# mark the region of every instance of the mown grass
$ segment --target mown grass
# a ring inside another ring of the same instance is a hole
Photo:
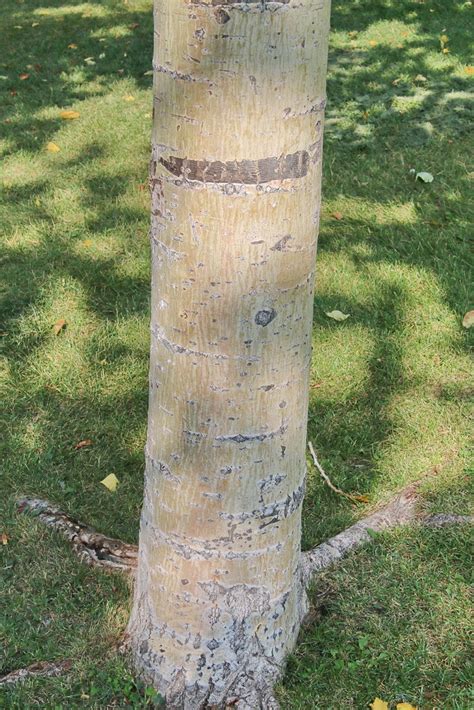
[[[149,271],[147,169],[151,115],[150,78],[152,19],[149,0],[85,2],[3,0],[1,16],[3,52],[0,61],[2,184],[0,225],[3,233],[2,284],[3,387],[1,531],[10,539],[2,548],[2,673],[40,660],[73,659],[72,671],[62,678],[32,681],[2,693],[0,705],[9,708],[144,707],[154,702],[132,679],[115,649],[127,619],[130,593],[126,581],[80,566],[61,539],[15,511],[15,498],[22,493],[47,497],[109,534],[136,541],[141,497],[147,394]],[[461,327],[462,314],[473,306],[468,294],[471,254],[468,248],[472,145],[470,141],[469,3],[428,0],[336,0],[333,7],[322,215],[316,298],[309,434],[329,475],[339,487],[368,495],[372,505],[426,472],[423,508],[465,513],[468,506],[468,403],[473,390],[468,348],[469,333]],[[280,690],[283,708],[364,708],[377,694],[391,701],[407,700],[423,709],[464,710],[470,706],[467,659],[469,530],[428,531],[416,528],[387,534],[320,580],[313,594],[317,622],[305,630]],[[304,546],[310,546],[345,527],[366,511],[329,491],[311,468],[304,514]],[[121,480],[116,494],[109,494],[98,482],[111,471]],[[431,171],[433,184],[416,183],[409,169]],[[324,312],[337,308],[351,315],[343,324],[329,320]],[[81,118],[67,123],[58,116],[62,109],[79,110]],[[51,328],[61,318],[68,323],[57,337]],[[94,445],[75,451],[75,443],[90,438]],[[441,34],[447,34],[449,53],[441,53]],[[61,147],[56,154],[45,150],[49,140]]]

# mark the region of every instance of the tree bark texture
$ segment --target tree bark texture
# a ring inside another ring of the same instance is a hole
[[[152,301],[150,391],[144,502],[141,521],[137,581],[129,631],[135,667],[167,698],[169,706],[192,709],[233,704],[240,708],[272,707],[271,688],[295,642],[306,606],[300,561],[301,508],[305,487],[305,455],[314,276],[320,197],[322,141],[330,0],[284,0],[280,2],[217,0],[155,0],[154,121],[151,173],[152,217]]]

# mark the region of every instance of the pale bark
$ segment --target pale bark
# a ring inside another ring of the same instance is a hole
[[[169,706],[193,709],[232,702],[243,708],[272,707],[271,687],[296,639],[306,605],[300,565],[301,506],[305,488],[305,448],[316,242],[319,217],[322,141],[329,12],[329,0],[258,2],[157,0],[155,4],[154,127],[151,173],[152,209],[152,300],[150,396],[144,504],[142,513],[137,581],[129,631],[135,666],[167,699]]]

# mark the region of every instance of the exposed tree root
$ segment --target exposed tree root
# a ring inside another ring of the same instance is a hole
[[[18,669],[0,677],[0,686],[15,684],[29,679],[33,677],[56,677],[68,671],[72,665],[72,661],[68,660],[56,662],[37,662],[25,668]]]
[[[369,529],[376,532],[413,521],[416,516],[416,504],[417,500],[416,491],[418,484],[413,484],[402,491],[384,507],[359,521],[345,530],[310,550],[302,554],[302,566],[303,578],[306,584],[310,582],[312,576],[331,566],[353,549],[370,540]]]
[[[312,576],[334,564],[352,550],[370,540],[369,530],[378,532],[417,520],[421,524],[431,527],[439,527],[455,524],[473,524],[474,517],[454,514],[437,514],[417,519],[416,513],[418,481],[404,489],[386,505],[333,537],[302,554],[302,569],[304,582],[308,584]],[[18,511],[29,511],[46,525],[62,533],[72,544],[74,550],[83,561],[90,565],[97,566],[110,570],[135,574],[138,549],[135,545],[102,535],[87,525],[74,519],[44,499],[23,498],[18,501]]]
[[[370,531],[378,532],[415,521],[421,524],[431,527],[438,527],[454,524],[466,524],[474,522],[474,516],[468,516],[449,514],[438,514],[420,518],[417,514],[418,492],[420,480],[408,486],[397,494],[388,504],[326,541],[306,552],[302,553],[302,571],[304,583],[308,584],[313,576],[334,564],[351,551],[370,540]]]
[[[72,518],[61,510],[45,500],[33,498],[23,498],[18,501],[18,508],[20,512],[27,510],[37,517],[42,523],[62,533],[72,544],[74,550],[83,561],[90,565],[97,566],[110,570],[116,570],[134,574],[137,563],[137,546],[123,542],[119,540],[102,535],[87,525]]]
[[[404,524],[414,522],[433,527],[474,523],[474,517],[450,514],[438,514],[420,518],[417,510],[419,481],[402,490],[386,505],[325,542],[302,554],[302,586],[307,586],[315,575],[337,562],[349,552],[370,540],[370,531],[378,532]],[[137,563],[137,547],[100,534],[85,524],[74,519],[46,500],[30,498],[24,498],[18,501],[19,512],[28,511],[37,516],[41,522],[63,534],[71,543],[78,556],[88,564],[134,575]],[[178,684],[165,693],[167,698],[167,707],[180,709],[185,707],[248,710],[279,710],[278,702],[271,689],[282,671],[276,667],[265,671],[259,667],[257,672],[245,672],[231,687],[224,702],[211,690],[203,696],[188,697],[185,689]],[[71,665],[70,660],[56,663],[38,663],[0,677],[0,686],[21,681],[34,676],[55,676],[67,671]],[[125,643],[123,650],[129,650]]]
[[[442,527],[447,525],[460,524],[474,524],[474,516],[470,516],[451,514],[441,514],[435,514],[428,516],[422,520],[423,524],[429,527]]]

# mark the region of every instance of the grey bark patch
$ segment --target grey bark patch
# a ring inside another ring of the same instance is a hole
[[[240,443],[255,441],[264,441],[267,439],[272,439],[277,436],[285,433],[287,429],[287,424],[283,424],[280,428],[274,431],[266,432],[257,434],[257,433],[229,435],[221,435],[216,437],[216,441]]]
[[[164,66],[153,63],[153,67],[154,71],[165,74],[175,79],[184,81],[200,83],[204,83],[212,85],[208,79],[194,76],[177,71]]]
[[[214,14],[215,18],[218,23],[219,24],[223,24],[227,23],[230,19],[230,15],[224,10],[220,7],[218,7],[214,12]]]
[[[291,234],[287,234],[282,237],[282,238],[278,240],[274,246],[269,249],[272,251],[286,251],[286,245],[292,238]]]
[[[264,327],[274,320],[277,314],[275,310],[270,308],[266,308],[257,312],[255,316],[255,322],[256,324]]]
[[[301,150],[294,153],[280,156],[276,156],[255,160],[214,161],[189,159],[174,156],[162,157],[158,160],[168,172],[179,178],[207,183],[232,183],[254,185],[270,182],[274,180],[294,179],[306,176],[310,163],[313,159],[308,150]],[[227,15],[225,11],[220,11]],[[314,148],[310,146],[310,151]]]
[[[229,513],[223,512],[219,513],[219,517],[223,519],[242,523],[249,520],[264,520],[271,518],[271,522],[277,522],[287,517],[296,511],[301,504],[304,496],[305,488],[305,480],[290,494],[283,500],[268,504],[250,511],[246,511],[239,513]],[[259,528],[266,526],[269,522],[264,522]]]
[[[240,623],[253,613],[265,614],[270,608],[270,595],[268,591],[265,587],[256,586],[245,584],[239,584],[228,586],[214,582],[207,582],[198,584],[207,595],[212,602],[216,602],[219,597],[223,597],[225,605],[232,613],[233,618]]]
[[[151,457],[149,453],[145,449],[145,458],[148,464],[155,475],[161,476],[166,479],[175,483],[181,483],[181,479],[177,476],[172,473],[170,469],[166,464]]]

